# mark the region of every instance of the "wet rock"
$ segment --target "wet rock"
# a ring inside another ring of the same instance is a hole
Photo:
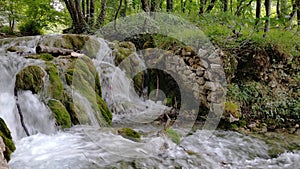
[[[19,72],[16,77],[15,87],[15,91],[22,90],[29,90],[33,92],[33,93],[37,93],[40,92],[44,85],[44,83],[43,79],[45,75],[43,69],[38,66],[28,66]]]
[[[3,152],[7,149],[5,149],[5,145],[3,141],[2,137],[0,137],[0,168],[3,169],[8,169],[9,167],[3,153],[5,153]]]

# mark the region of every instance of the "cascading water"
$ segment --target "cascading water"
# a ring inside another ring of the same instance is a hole
[[[282,154],[278,157],[271,159],[268,155],[268,146],[262,141],[235,132],[223,131],[217,131],[208,139],[204,139],[206,131],[200,130],[185,137],[181,137],[181,143],[177,145],[164,135],[158,135],[158,128],[147,123],[169,108],[161,104],[140,98],[130,86],[132,81],[127,78],[124,72],[114,65],[111,51],[103,39],[99,39],[101,46],[94,64],[100,73],[103,98],[114,112],[113,122],[125,126],[138,123],[145,124],[140,126],[135,126],[136,130],[144,133],[139,143],[124,138],[117,134],[115,128],[99,128],[96,121],[91,120],[91,125],[78,125],[63,131],[56,131],[55,125],[48,108],[40,101],[38,96],[28,91],[18,91],[18,101],[24,114],[24,122],[29,129],[31,136],[26,137],[18,116],[14,92],[15,76],[20,70],[29,65],[42,65],[43,63],[21,57],[14,53],[2,53],[0,57],[0,115],[5,121],[12,133],[16,146],[16,150],[12,155],[9,164],[12,169],[55,169],[60,168],[87,169],[111,167],[122,168],[234,168],[295,168],[299,167],[300,152],[296,151]],[[30,46],[27,51],[31,51],[40,39],[32,37],[27,43],[19,39],[18,45],[22,47]],[[82,103],[87,111],[91,108],[81,94],[75,95]],[[0,53],[5,50],[1,46]],[[96,119],[90,114],[90,119]]]

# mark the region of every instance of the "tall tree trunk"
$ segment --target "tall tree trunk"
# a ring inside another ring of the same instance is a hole
[[[95,11],[94,0],[90,0],[90,19],[88,23],[90,26],[90,27],[94,27],[93,26],[95,19],[95,15],[94,17]]]
[[[223,0],[223,11],[226,12],[228,11],[228,0]]]
[[[99,15],[97,19],[96,28],[100,28],[101,25],[103,25],[105,19],[106,13],[106,0],[101,0],[101,10]]]
[[[86,0],[86,21],[88,24],[90,17],[90,9],[89,11],[90,4],[89,0]]]
[[[126,17],[127,7],[128,3],[127,0],[124,0],[124,5],[122,9],[121,7],[120,16],[122,17]]]
[[[256,20],[255,27],[257,27],[259,23],[259,21],[261,17],[261,0],[257,0],[256,5]]]
[[[156,12],[157,10],[157,0],[151,0],[151,3],[150,12]]]
[[[297,10],[297,18],[298,30],[300,30],[300,0],[296,0]]]
[[[149,12],[149,7],[148,0],[141,0],[142,6],[143,11],[145,12]]]
[[[204,11],[206,3],[206,0],[200,0],[200,4],[199,13],[201,15],[203,15],[205,11]]]
[[[211,0],[209,5],[206,10],[207,13],[210,13],[213,8],[214,8],[216,0]]]
[[[276,5],[276,12],[278,20],[280,17],[281,19],[281,12],[280,8],[281,4],[280,1],[282,0],[277,0]]]
[[[167,12],[172,12],[173,10],[173,0],[167,0],[167,4],[166,8]]]
[[[266,37],[267,33],[270,29],[270,22],[271,8],[271,0],[265,0],[265,7],[267,20],[266,20],[264,32],[265,32],[264,35],[264,37]]]
[[[123,1],[124,0],[120,0],[119,6],[116,12],[114,19],[114,28],[117,32],[117,28],[116,27],[118,15],[122,7]]]
[[[82,12],[83,15],[85,19],[86,17],[86,13],[85,4],[85,0],[82,0],[81,4]]]
[[[80,0],[64,0],[64,1],[69,12],[71,16],[73,24],[74,29],[74,33],[83,33],[87,27],[87,25],[81,10],[80,5]]]

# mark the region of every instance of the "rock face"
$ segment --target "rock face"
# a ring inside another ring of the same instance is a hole
[[[4,154],[5,149],[5,145],[3,141],[2,137],[0,137],[0,169],[8,169],[9,168],[7,164],[7,162],[5,158],[3,152]]]

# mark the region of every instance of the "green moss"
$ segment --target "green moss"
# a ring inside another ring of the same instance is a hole
[[[89,37],[88,36],[76,35],[68,34],[70,35],[63,35],[62,37],[66,45],[66,47],[68,47],[70,49],[78,50],[82,49],[85,43],[85,42],[89,40]]]
[[[4,142],[6,147],[5,146],[4,156],[7,161],[11,160],[10,159],[10,156],[12,152],[16,149],[12,139],[11,134],[3,119],[1,117],[0,120],[0,138],[1,136]]]
[[[36,54],[25,56],[28,58],[37,59],[41,59],[45,61],[52,61],[54,58],[51,54],[47,53],[43,53],[41,54]]]
[[[169,127],[166,131],[166,134],[174,143],[179,144],[180,144],[181,140],[180,139],[180,134],[174,130],[170,128]]]
[[[112,113],[107,106],[103,99],[98,95],[97,96],[97,101],[98,109],[100,110],[102,117],[104,117],[105,121],[110,125],[112,124]],[[102,119],[102,118],[98,118],[101,119]]]
[[[43,78],[45,75],[44,71],[38,66],[28,66],[18,73],[16,77],[15,90],[30,90],[34,93],[38,93],[42,88],[44,83],[43,80]]]
[[[50,84],[48,90],[49,96],[55,99],[62,101],[63,99],[63,84],[60,78],[58,69],[57,68],[53,63],[49,62],[47,62],[46,65],[46,72],[48,73],[49,77]]]
[[[60,101],[54,100],[49,100],[48,103],[48,105],[51,110],[56,121],[57,125],[61,126],[63,128],[67,128],[71,127],[71,119],[69,114],[65,107]]]
[[[136,142],[140,142],[141,140],[141,135],[137,132],[134,130],[130,128],[123,128],[118,130],[118,134],[122,136],[123,137]]]
[[[100,78],[98,73],[96,69],[93,64],[92,60],[89,57],[85,56],[76,61],[76,65],[75,66],[70,68],[68,71],[67,83],[72,85],[76,90],[90,102],[94,111],[98,113],[96,114],[98,121],[103,125],[111,125],[112,119],[112,114],[110,110],[108,108],[106,104],[101,97],[102,94],[101,89]],[[72,82],[70,81],[72,78]],[[81,121],[83,120],[82,118]]]
[[[51,54],[45,53],[41,54],[39,54],[39,58],[45,61],[52,61],[54,58]]]

